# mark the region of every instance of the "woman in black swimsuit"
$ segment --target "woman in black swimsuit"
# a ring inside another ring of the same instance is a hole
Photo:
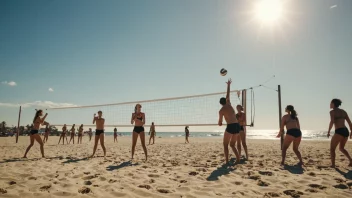
[[[189,129],[188,128],[190,127],[186,126],[185,129],[185,143],[189,143],[189,139],[188,141],[189,135]]]
[[[300,128],[299,120],[297,116],[297,114],[292,105],[288,105],[285,110],[288,113],[282,117],[280,131],[277,137],[281,137],[281,134],[284,133],[284,128],[286,125],[287,132],[284,141],[282,151],[282,160],[281,165],[284,165],[285,160],[286,156],[286,152],[291,143],[293,142],[293,150],[298,158],[300,163],[296,164],[301,166],[304,164],[303,163],[300,151],[298,149],[299,145],[301,141],[302,134]]]
[[[82,144],[83,130],[83,124],[81,124],[80,128],[79,126],[78,135],[78,140],[77,144]]]
[[[329,125],[328,136],[327,134],[328,138],[330,136],[330,132],[334,124],[335,126],[335,133],[332,138],[330,146],[331,164],[332,162],[331,167],[335,168],[335,158],[336,156],[335,151],[338,144],[339,146],[339,150],[348,158],[349,162],[349,166],[352,166],[352,161],[351,157],[345,147],[347,141],[349,136],[351,140],[352,138],[352,132],[350,135],[348,130],[345,125],[346,120],[349,125],[349,126],[352,131],[352,124],[350,119],[348,115],[344,110],[339,108],[342,102],[338,99],[333,99],[330,104],[330,108],[334,110],[330,110],[330,116],[331,120]]]
[[[43,159],[44,157],[44,151],[43,142],[39,134],[38,134],[40,126],[41,125],[48,125],[48,124],[45,120],[48,114],[46,113],[44,117],[42,118],[39,117],[42,116],[43,112],[42,110],[38,110],[35,115],[34,119],[33,120],[33,125],[32,129],[30,133],[30,144],[27,148],[24,155],[24,158],[27,158],[27,154],[33,145],[35,139],[40,145],[40,149]]]
[[[66,136],[67,128],[65,123],[64,126],[63,125],[61,136],[60,136],[58,144],[60,144],[61,138],[63,139],[63,144],[64,146],[65,137],[66,139],[67,145],[68,143],[67,136]]]
[[[75,130],[75,125],[74,123],[70,131],[71,132],[70,136],[70,140],[69,142],[70,144],[71,140],[73,140],[73,144],[74,144]]]
[[[132,159],[133,159],[136,145],[139,134],[140,136],[141,141],[145,156],[145,160],[147,160],[147,149],[145,145],[145,136],[144,129],[143,125],[145,124],[145,114],[142,112],[141,111],[142,106],[139,104],[138,103],[135,107],[135,111],[132,115],[131,122],[131,124],[135,124],[133,131],[132,142]]]
[[[243,147],[245,152],[246,158],[247,161],[248,159],[248,151],[246,141],[246,114],[242,111],[244,110],[242,106],[241,105],[237,105],[236,108],[238,112],[236,115],[237,120],[240,125],[240,131],[238,136],[237,137],[237,149],[240,157],[241,155],[241,144]]]

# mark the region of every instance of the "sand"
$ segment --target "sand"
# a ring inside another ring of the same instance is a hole
[[[19,137],[19,143],[15,144],[15,137],[0,138],[0,197],[23,197],[27,198],[54,197],[173,197],[294,197],[352,197],[352,167],[347,167],[348,161],[337,149],[337,170],[329,168],[329,141],[302,141],[300,148],[306,166],[302,168],[292,166],[298,162],[291,147],[287,156],[286,167],[279,167],[280,159],[279,140],[248,140],[250,160],[238,165],[230,167],[223,166],[224,159],[223,157],[222,138],[190,138],[190,144],[184,144],[184,138],[157,138],[155,145],[148,146],[149,158],[148,162],[144,162],[144,154],[139,141],[136,148],[135,159],[130,162],[131,137],[119,137],[119,143],[113,143],[113,136],[106,137],[107,157],[102,158],[102,151],[99,146],[97,152],[98,157],[91,159],[85,159],[92,153],[93,143],[88,141],[88,137],[84,137],[83,144],[57,145],[58,137],[49,137],[49,142],[45,144],[45,154],[47,158],[40,158],[39,144],[35,143],[28,155],[28,159],[21,159],[29,142],[29,137]],[[348,151],[352,154],[352,144],[348,141],[347,146]],[[231,153],[232,159],[235,154]]]

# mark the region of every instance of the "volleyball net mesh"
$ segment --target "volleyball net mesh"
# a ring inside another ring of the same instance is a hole
[[[225,92],[200,95],[180,97],[141,101],[128,102],[111,104],[69,107],[61,108],[54,108],[48,109],[51,125],[57,126],[61,126],[65,124],[68,126],[74,124],[78,125],[83,124],[86,126],[96,126],[92,124],[94,114],[101,110],[105,119],[105,127],[131,127],[131,117],[136,104],[141,104],[142,110],[146,116],[146,126],[150,126],[153,121],[156,126],[208,126],[217,125],[220,107],[219,99],[226,96],[226,92]],[[230,97],[232,105],[235,108],[238,103],[244,106],[246,113],[247,95],[247,90],[242,90],[240,91],[234,90],[230,92]],[[247,115],[247,122],[250,123],[251,115]]]

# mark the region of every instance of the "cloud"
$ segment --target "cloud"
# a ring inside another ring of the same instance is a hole
[[[0,107],[17,107],[21,106],[24,108],[32,107],[45,108],[55,108],[72,107],[77,107],[77,105],[69,103],[57,103],[50,101],[34,101],[36,102],[21,103],[23,104],[15,103],[1,103],[0,101]]]
[[[4,81],[0,83],[5,85],[12,86],[16,86],[17,84],[17,83],[13,81],[7,82],[9,81]]]
[[[338,7],[336,6],[338,5],[334,5],[329,8],[331,9]]]
[[[49,88],[48,90],[49,92],[53,92],[55,91],[51,88]]]

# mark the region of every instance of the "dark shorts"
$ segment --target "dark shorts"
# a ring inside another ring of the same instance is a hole
[[[289,135],[293,136],[293,137],[297,138],[302,136],[301,130],[299,129],[288,129],[286,134]]]
[[[79,137],[83,135],[79,133],[78,135]]]
[[[101,136],[99,135],[104,133],[104,130],[96,130],[96,131],[95,135],[97,136]]]
[[[236,134],[240,132],[240,125],[237,123],[231,123],[233,124],[228,124],[226,128],[226,131],[231,134]]]
[[[347,128],[340,128],[335,130],[335,134],[338,134],[344,137],[348,137],[347,138],[349,137],[349,132]]]
[[[134,132],[139,133],[144,131],[144,127],[142,126],[135,126],[133,130]]]
[[[31,130],[30,133],[30,135],[38,134],[39,131],[37,130]]]

